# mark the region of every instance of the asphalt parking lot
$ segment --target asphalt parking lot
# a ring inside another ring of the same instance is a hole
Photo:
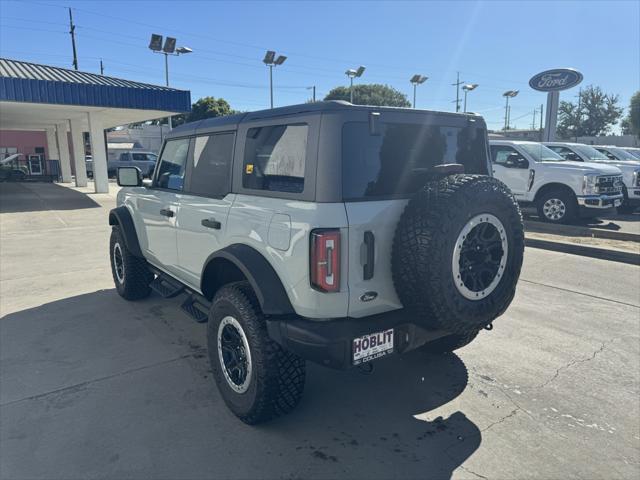
[[[115,193],[85,195],[63,186],[0,184],[0,477],[4,479],[149,478],[492,478],[639,478],[640,462],[640,267],[528,248],[516,300],[491,332],[483,332],[473,344],[451,355],[434,356],[418,353],[381,360],[369,376],[355,370],[340,373],[309,364],[304,400],[294,413],[260,427],[245,426],[227,411],[211,379],[206,356],[205,328],[179,311],[180,297],[166,301],[156,296],[130,304],[115,294],[109,268],[107,211],[115,205]]]

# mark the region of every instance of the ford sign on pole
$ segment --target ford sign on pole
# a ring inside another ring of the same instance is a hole
[[[573,87],[579,84],[583,79],[583,75],[575,69],[562,68],[549,70],[534,75],[529,81],[530,87],[538,91],[548,92],[547,99],[547,106],[545,120],[545,128],[543,134],[543,141],[554,141],[556,132],[557,116],[559,101],[559,92]]]

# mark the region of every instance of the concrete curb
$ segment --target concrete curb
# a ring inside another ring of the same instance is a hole
[[[558,225],[528,220],[524,222],[526,231],[549,234],[568,236],[577,236],[616,240],[636,242],[640,244],[640,235],[632,233],[606,230],[581,226],[569,225]]]
[[[583,256],[633,265],[640,266],[640,254],[632,252],[628,252],[620,250],[616,250],[580,245],[563,242],[559,242],[537,239],[525,238],[525,246],[532,248],[536,248]]]

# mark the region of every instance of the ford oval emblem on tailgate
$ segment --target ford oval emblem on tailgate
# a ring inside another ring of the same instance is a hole
[[[359,299],[363,302],[368,302],[373,300],[377,298],[378,294],[377,292],[369,291],[370,292],[366,292],[359,297]]]

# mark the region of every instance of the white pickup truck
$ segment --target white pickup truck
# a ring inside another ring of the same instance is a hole
[[[621,213],[632,213],[640,204],[640,160],[635,159],[632,155],[617,147],[608,147],[592,146],[583,144],[563,142],[549,142],[544,144],[567,160],[582,162],[587,162],[602,163],[619,168],[623,176],[623,200],[622,205],[617,209]]]
[[[598,163],[568,161],[540,143],[523,141],[499,140],[490,140],[493,174],[510,188],[518,201],[523,204],[532,204],[536,207],[541,220],[553,223],[571,223],[581,216],[592,216],[620,206],[623,199],[623,187],[621,171],[617,167]]]

